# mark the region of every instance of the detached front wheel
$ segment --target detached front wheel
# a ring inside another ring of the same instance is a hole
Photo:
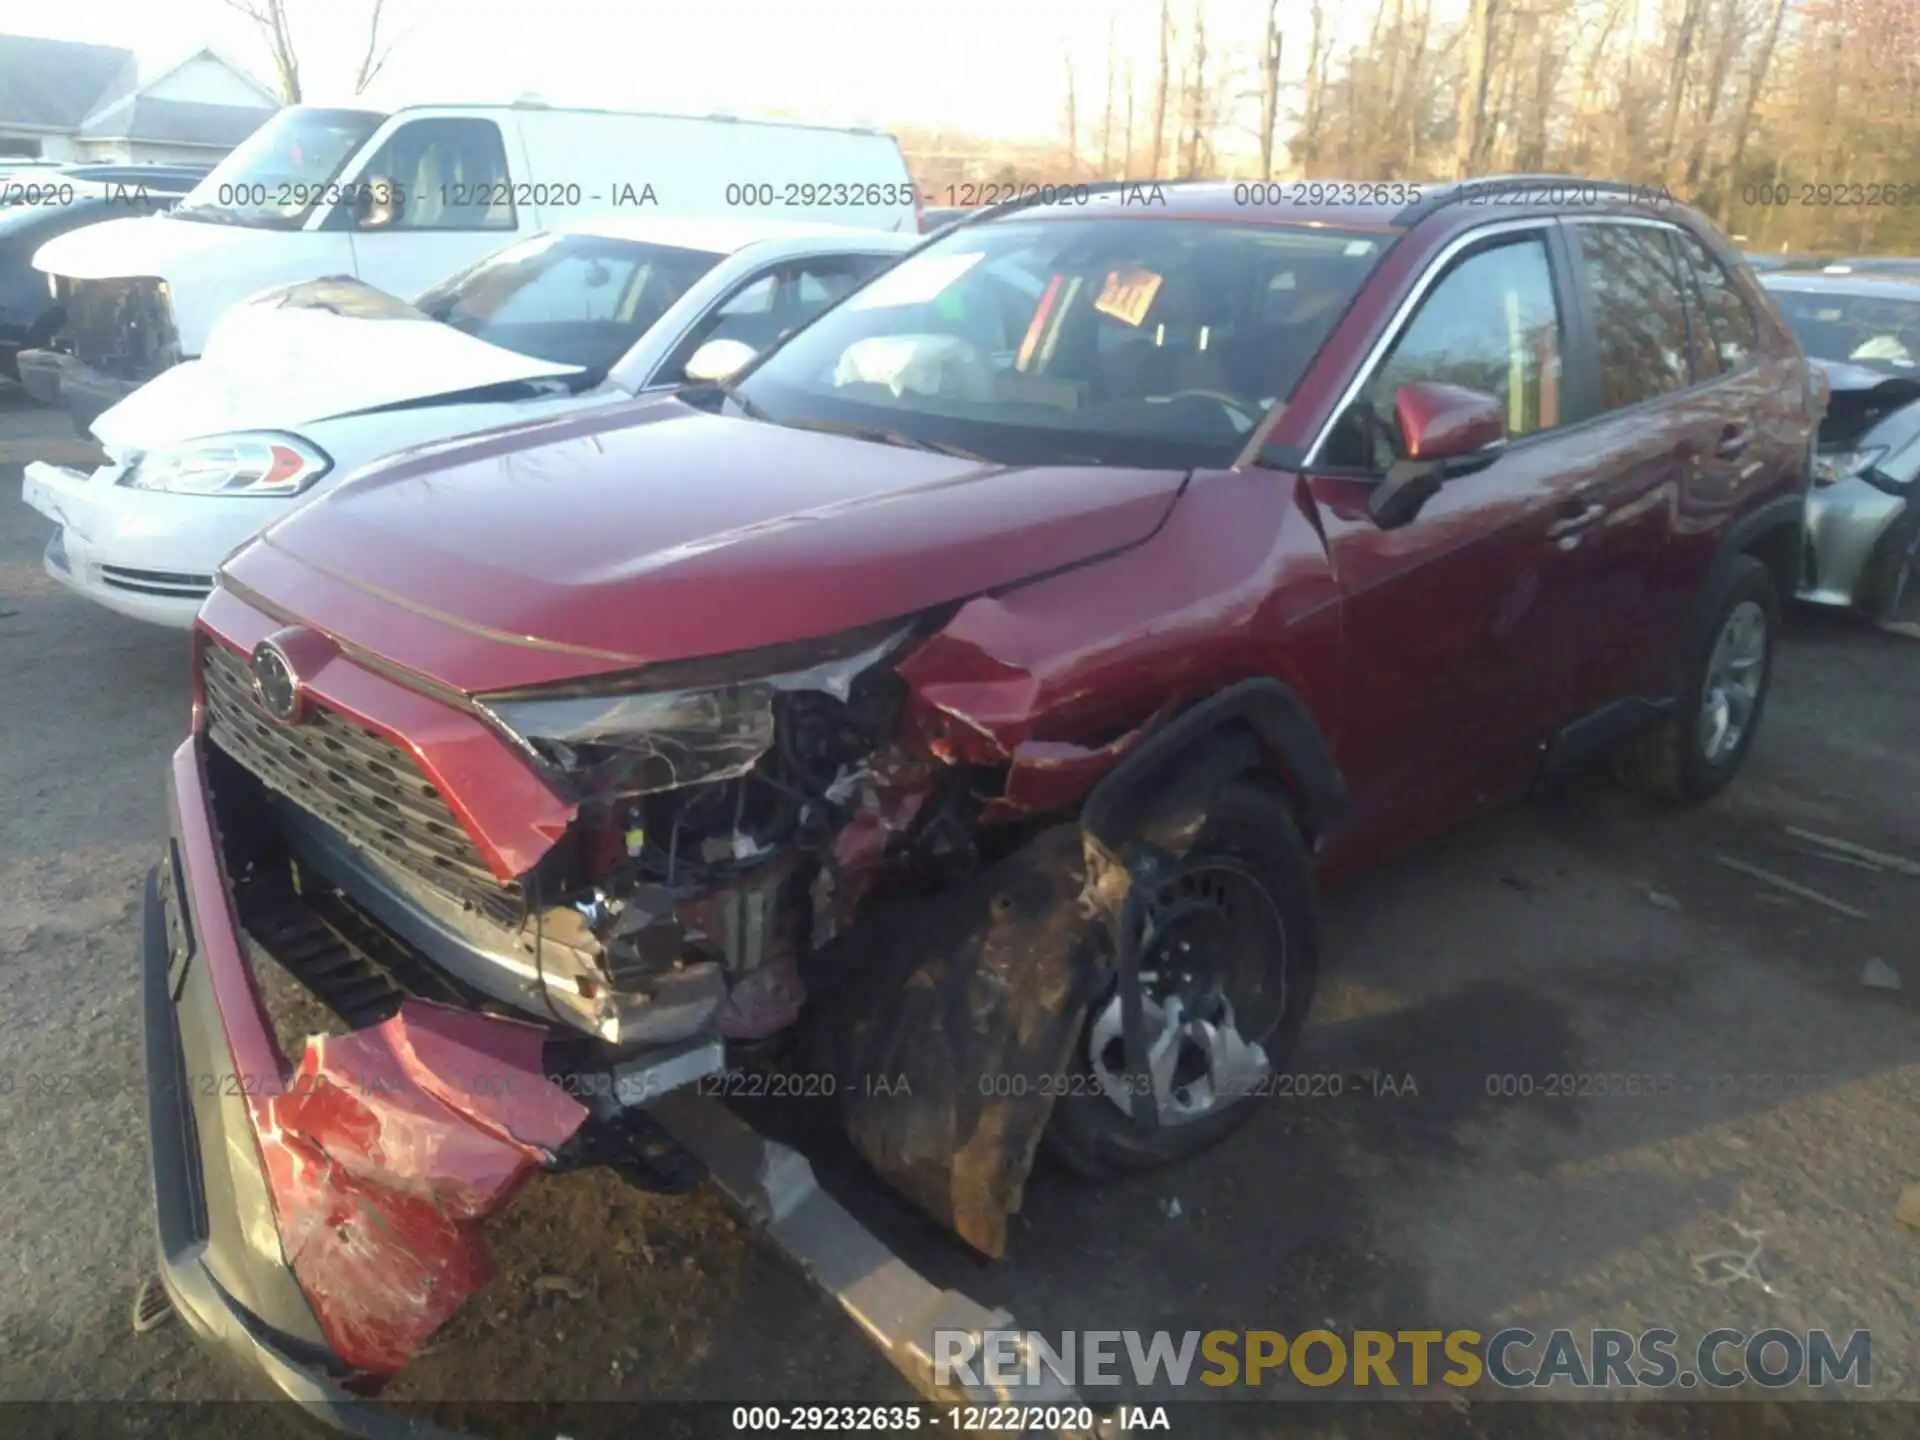
[[[1120,994],[1112,981],[1095,1000],[1045,1137],[1048,1152],[1071,1171],[1096,1178],[1143,1170],[1185,1158],[1219,1142],[1249,1117],[1270,1076],[1287,1062],[1304,1023],[1317,978],[1318,944],[1310,857],[1282,798],[1250,782],[1230,782],[1218,791],[1198,835],[1149,896],[1140,942],[1140,972],[1148,1056],[1147,1075],[1134,1075],[1127,1068]],[[1153,1121],[1144,1126],[1134,1118],[1134,1096],[1144,1093]]]

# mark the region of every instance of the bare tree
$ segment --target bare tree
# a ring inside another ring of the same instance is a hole
[[[1125,112],[1122,172],[1121,179],[1132,179],[1135,92],[1134,75],[1131,60],[1125,66]]]
[[[1157,79],[1154,102],[1151,153],[1150,178],[1161,179],[1162,152],[1169,87],[1169,56],[1172,34],[1170,0],[1161,0],[1158,37]]]
[[[1522,173],[1536,173],[1546,168],[1554,100],[1560,89],[1559,80],[1568,55],[1561,43],[1561,31],[1569,10],[1557,0],[1535,0],[1524,17],[1535,52],[1527,79],[1528,87],[1517,116],[1513,168]],[[1518,73],[1521,60],[1516,39],[1512,67]]]
[[[1203,5],[1196,4],[1192,22],[1193,36],[1190,63],[1185,69],[1186,82],[1183,99],[1185,137],[1181,162],[1183,178],[1191,178],[1199,174],[1202,165],[1206,134],[1209,58]]]
[[[1600,22],[1588,49],[1580,80],[1576,89],[1571,124],[1574,138],[1569,151],[1574,170],[1581,171],[1588,169],[1593,158],[1595,129],[1603,109],[1602,75],[1612,42],[1626,11],[1628,0],[1606,0]]]
[[[1458,100],[1454,168],[1456,178],[1472,175],[1483,161],[1491,127],[1485,124],[1485,112],[1490,86],[1496,22],[1499,18],[1499,0],[1471,0],[1466,26],[1467,51],[1465,77]]]
[[[1429,72],[1425,62],[1432,17],[1432,0],[1424,0],[1408,39],[1409,67],[1403,82],[1404,100],[1400,103],[1404,126],[1404,150],[1402,175],[1416,175],[1420,173],[1422,121],[1428,113],[1431,101]]]
[[[1708,59],[1707,70],[1698,97],[1694,133],[1684,170],[1684,185],[1689,194],[1694,193],[1700,181],[1708,152],[1714,137],[1714,126],[1731,66],[1745,39],[1744,22],[1747,17],[1739,0],[1720,0],[1720,23]]]
[[[1114,115],[1115,48],[1114,39],[1114,22],[1110,16],[1107,41],[1105,102],[1102,116],[1100,174],[1102,180],[1114,179],[1111,164]]]
[[[1298,149],[1303,173],[1310,176],[1316,173],[1320,155],[1322,122],[1333,41],[1332,37],[1325,34],[1325,18],[1321,0],[1312,0],[1310,11],[1310,34],[1304,111],[1300,128]]]
[[[353,89],[355,95],[362,94],[383,68],[395,47],[405,38],[405,33],[381,45],[380,28],[385,0],[372,0],[367,29],[366,45],[356,73]]]
[[[1075,80],[1075,74],[1071,54],[1067,53],[1063,57],[1066,73],[1065,115],[1066,147],[1066,174],[1063,178],[1071,180],[1077,176],[1079,168],[1078,153],[1078,123]]]
[[[291,21],[289,0],[222,0],[223,5],[248,19],[260,33],[272,58],[283,102],[296,105],[303,99],[301,64]],[[366,22],[366,40],[352,81],[352,94],[362,94],[382,70],[395,49],[407,38],[408,31],[383,38],[382,27],[386,16],[386,0],[372,0]]]
[[[1273,162],[1280,93],[1280,71],[1284,39],[1278,17],[1278,0],[1268,0],[1260,64],[1261,73],[1259,138],[1260,150],[1260,175],[1264,181],[1273,177]]]
[[[1742,166],[1760,95],[1764,90],[1789,0],[1774,0],[1770,18],[1752,66],[1734,133],[1733,150],[1726,168],[1726,178],[1719,209],[1719,219],[1723,226],[1729,222],[1733,200],[1741,181]]]
[[[248,18],[262,32],[274,63],[282,100],[288,104],[299,104],[302,98],[299,60],[293,39],[285,0],[222,0],[228,7]]]
[[[1703,0],[1684,0],[1669,62],[1663,137],[1660,149],[1662,178],[1667,180],[1672,175],[1682,100]]]

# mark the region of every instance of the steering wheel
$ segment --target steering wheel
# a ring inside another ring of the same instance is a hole
[[[1189,397],[1210,400],[1222,406],[1236,420],[1240,422],[1236,427],[1239,433],[1248,433],[1258,423],[1259,415],[1248,409],[1246,403],[1236,397],[1218,391],[1206,389],[1183,389],[1172,393],[1166,398],[1170,402]]]

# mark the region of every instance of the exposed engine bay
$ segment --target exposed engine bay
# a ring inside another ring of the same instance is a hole
[[[838,1125],[882,1178],[985,1254],[1000,1255],[1059,1085],[1038,1082],[987,1093],[981,1076],[1061,1077],[1082,1064],[1075,1051],[1092,1003],[1154,925],[1128,909],[1130,862],[1073,817],[1080,798],[1158,719],[1103,733],[1095,746],[1000,734],[952,701],[961,675],[979,703],[1025,681],[956,637],[951,616],[940,625],[895,622],[796,646],[473,700],[488,726],[513,745],[570,816],[547,849],[509,883],[489,877],[442,794],[392,742],[322,705],[284,724],[231,649],[203,648],[207,721],[242,922],[265,951],[292,968],[317,955],[320,972],[299,975],[352,1032],[399,1023],[403,1004],[447,1004],[545,1035],[544,1072],[592,1113],[567,1153],[581,1159],[647,1134],[649,1107],[721,1071],[764,1066],[824,1082],[805,1092],[834,1099]],[[1126,1038],[1122,1089],[1086,1077],[1093,1104],[1127,1114],[1149,1065],[1144,1008]],[[277,1038],[291,1061],[313,1027],[296,1023]]]
[[[81,361],[117,378],[144,382],[182,359],[167,284],[154,278],[78,279],[62,276],[56,279],[57,297],[64,314],[62,328],[53,344]]]
[[[874,888],[955,878],[976,863],[972,832],[980,807],[964,769],[907,753],[897,738],[905,686],[888,661],[911,641],[904,629],[849,658],[727,690],[662,692],[579,702],[599,711],[564,740],[536,737],[530,744],[542,762],[559,767],[582,798],[570,844],[528,884],[529,914],[521,942],[532,946],[543,1000],[557,1016],[618,1046],[672,1044],[708,1030],[741,1042],[766,1039],[796,1022],[806,998],[805,961],[849,926]],[[502,719],[525,725],[523,712],[500,704]]]

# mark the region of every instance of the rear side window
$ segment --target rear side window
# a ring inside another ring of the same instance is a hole
[[[1672,233],[1692,285],[1690,294],[1695,300],[1705,334],[1697,338],[1703,342],[1699,348],[1703,356],[1710,354],[1720,373],[1735,371],[1751,361],[1758,344],[1758,329],[1753,314],[1724,267],[1694,236],[1680,230]]]
[[[1685,388],[1691,381],[1685,308],[1674,258],[1660,227],[1583,223],[1571,227],[1593,292],[1603,403],[1606,409],[1621,408]]]
[[[779,263],[752,279],[697,324],[654,378],[653,383],[684,382],[684,365],[702,344],[715,339],[735,339],[759,351],[767,348],[848,293],[894,258],[889,255],[823,255]]]
[[[1430,291],[1361,396],[1330,434],[1325,459],[1329,465],[1379,470],[1391,462],[1399,440],[1395,398],[1399,386],[1423,381],[1456,385],[1497,397],[1506,411],[1509,434],[1521,436],[1552,428],[1562,421],[1562,324],[1544,244],[1536,235],[1480,251],[1455,264]]]

